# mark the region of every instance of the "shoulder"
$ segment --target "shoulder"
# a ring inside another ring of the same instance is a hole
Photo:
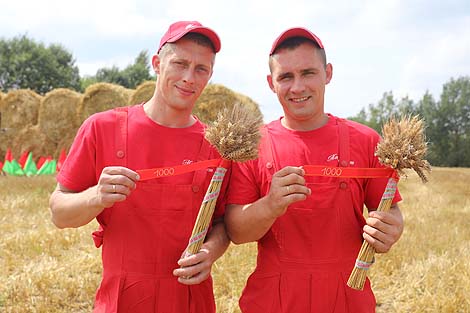
[[[125,112],[125,114],[134,116],[138,113],[139,105],[133,105],[133,106],[117,108],[121,110],[116,110],[116,108],[111,109],[104,111],[95,113],[91,115],[83,122],[82,126],[95,127],[105,127],[108,125],[114,125],[117,120],[116,116],[118,111]]]
[[[359,123],[358,122],[346,119],[339,119],[348,126],[350,132],[356,136],[367,138],[380,138],[380,136],[378,132],[372,128],[363,124]]]

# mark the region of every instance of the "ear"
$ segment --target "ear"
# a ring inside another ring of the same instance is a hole
[[[156,74],[160,74],[160,67],[159,69],[160,63],[160,59],[158,55],[156,53],[152,58],[152,64],[153,70],[154,70]]]
[[[326,84],[327,84],[331,81],[333,73],[333,67],[331,63],[328,63],[326,66]]]
[[[275,93],[275,91],[273,83],[272,75],[270,74],[268,74],[267,77],[268,84],[271,90]]]

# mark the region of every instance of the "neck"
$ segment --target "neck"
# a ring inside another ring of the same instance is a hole
[[[293,119],[286,115],[285,117],[281,119],[281,123],[285,128],[296,131],[309,131],[317,129],[322,127],[327,124],[329,118],[327,114],[323,113],[321,115],[315,118],[306,120],[297,120]]]
[[[148,117],[156,123],[163,126],[173,128],[184,128],[192,126],[197,120],[191,115],[191,112],[176,110],[167,105],[160,104],[162,103],[158,101],[155,96],[148,101],[144,104],[144,111]]]

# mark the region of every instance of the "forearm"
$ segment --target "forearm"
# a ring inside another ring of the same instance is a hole
[[[269,230],[277,218],[269,208],[267,199],[264,197],[251,204],[245,205],[229,205],[226,211],[225,221],[226,223],[227,233],[232,242],[238,244],[256,241],[263,237]]]
[[[228,238],[225,226],[222,220],[220,221],[216,221],[213,225],[210,232],[206,238],[205,242],[202,248],[205,248],[209,250],[212,257],[214,262],[215,261],[222,256],[228,247],[230,242],[229,238]]]
[[[62,190],[58,187],[56,189],[51,195],[49,204],[52,216],[52,222],[59,228],[76,228],[87,224],[97,216],[105,207],[97,205],[96,196],[96,186],[88,189],[82,192],[76,193],[67,192]]]

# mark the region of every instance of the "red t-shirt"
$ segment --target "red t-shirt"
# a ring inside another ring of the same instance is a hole
[[[324,127],[310,131],[296,131],[287,129],[281,125],[281,118],[266,125],[272,137],[274,158],[279,161],[276,171],[286,166],[318,165],[337,166],[339,150],[338,129],[335,117],[329,114],[329,121]],[[268,173],[270,165],[264,163],[266,152],[261,148],[259,159],[242,163],[233,162],[229,193],[227,203],[236,204],[246,204],[251,203],[266,195],[269,190],[270,177]],[[373,129],[352,121],[344,120],[348,127],[350,140],[350,166],[360,168],[372,168],[383,167],[374,154],[376,146],[381,138]],[[352,180],[351,189],[355,208],[362,208],[364,204],[370,209],[377,209],[387,182],[387,178],[377,178],[371,179],[357,178]],[[330,177],[320,177],[306,176],[306,183],[326,183],[338,178]],[[401,197],[398,190],[393,202],[401,201]],[[261,147],[266,147],[262,143]],[[325,197],[330,196],[325,193]]]
[[[198,120],[192,126],[185,128],[171,128],[159,125],[150,119],[145,113],[142,105],[135,105],[128,108],[127,161],[127,167],[133,170],[188,164],[196,161],[204,136],[205,126]],[[78,132],[66,160],[57,176],[57,181],[67,188],[79,192],[97,184],[100,175],[104,167],[114,165],[116,149],[113,149],[116,135],[115,126],[117,119],[113,110],[93,114],[83,123]],[[191,184],[194,172],[156,179],[156,183],[182,185]],[[222,203],[225,197],[224,193],[225,187],[223,186],[218,200],[219,204],[214,216],[218,217],[224,214],[224,207]],[[209,159],[221,158],[215,148],[211,147]],[[210,168],[207,172],[212,173],[214,169]],[[210,181],[211,175],[206,179]]]

